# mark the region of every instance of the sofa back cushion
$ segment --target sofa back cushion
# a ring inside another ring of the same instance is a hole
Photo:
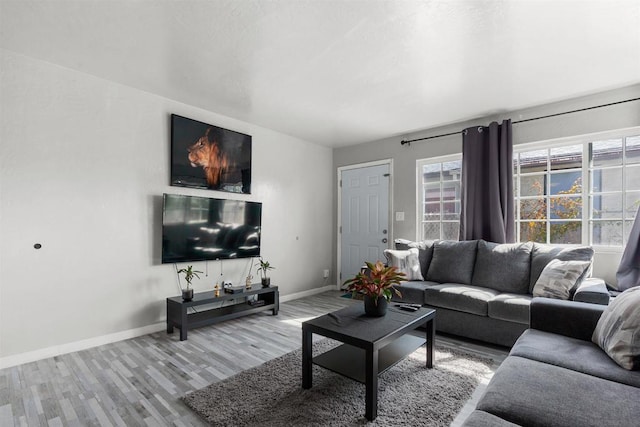
[[[531,267],[529,287],[529,293],[532,293],[534,287],[540,275],[546,266],[551,260],[556,259],[563,261],[588,261],[592,262],[594,252],[593,248],[581,246],[575,247],[562,247],[538,243],[534,243],[531,259]],[[585,279],[590,276],[590,268],[584,276]]]
[[[405,250],[409,249],[414,248],[418,249],[418,258],[419,260],[421,273],[424,278],[426,278],[428,270],[432,260],[433,254],[433,247],[436,240],[427,240],[419,242],[411,241],[403,239],[395,239],[395,245],[397,250]]]
[[[433,246],[433,256],[427,272],[426,280],[442,283],[457,283],[470,285],[472,279],[476,256],[478,240],[472,240],[470,241],[436,241]]]
[[[500,244],[479,240],[478,247],[472,281],[472,285],[491,288],[502,292],[522,294],[529,294],[530,267],[531,255],[533,243]]]

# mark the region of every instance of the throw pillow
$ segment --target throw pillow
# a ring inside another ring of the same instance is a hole
[[[472,286],[487,287],[503,292],[522,294],[529,294],[530,261],[530,257],[533,246],[531,242],[510,244],[500,244],[479,240],[477,253],[472,280]]]
[[[427,278],[427,273],[433,257],[434,245],[435,241],[431,240],[427,240],[420,242],[412,242],[408,244],[408,248],[417,248],[420,254],[418,255],[422,274],[423,278]]]
[[[589,268],[592,262],[586,261],[563,261],[555,259],[548,263],[540,275],[533,289],[532,293],[534,297],[543,297],[568,300],[573,289],[577,287],[583,279],[585,273]]]
[[[427,273],[426,280],[442,283],[456,283],[470,285],[472,277],[476,256],[478,240],[472,240],[470,241],[435,241],[433,248],[433,257]]]
[[[570,247],[564,247],[538,243],[534,243],[531,258],[530,285],[530,293],[532,293],[534,287],[541,273],[549,262],[554,259],[558,259],[562,261],[592,261],[594,253],[593,248],[584,246]],[[585,278],[590,277],[590,270],[585,274]]]
[[[605,351],[610,358],[623,368],[629,370],[640,370],[640,286],[628,289],[616,297],[604,311],[597,324],[592,337],[592,341]]]
[[[399,272],[405,273],[408,281],[417,280],[421,281],[424,280],[421,271],[419,260],[419,250],[416,248],[411,248],[407,250],[392,250],[388,249],[384,250],[384,254],[387,259],[389,266],[393,266],[397,268]]]

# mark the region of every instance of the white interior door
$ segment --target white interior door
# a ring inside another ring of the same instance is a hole
[[[374,262],[378,260],[384,260],[383,250],[389,248],[389,164],[379,165],[345,170],[341,172],[341,188],[340,277],[340,283],[358,273],[365,261]]]

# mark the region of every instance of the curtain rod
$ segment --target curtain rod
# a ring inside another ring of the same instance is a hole
[[[579,112],[611,106],[624,103],[636,101],[640,100],[640,97],[634,98],[595,106],[553,114],[532,118],[515,121],[512,122],[512,124],[517,124],[532,121],[554,117],[574,113]],[[464,130],[454,132],[432,136],[408,140],[402,140],[400,145],[409,145],[413,142],[426,140],[459,134]]]

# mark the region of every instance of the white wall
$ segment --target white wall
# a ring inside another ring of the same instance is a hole
[[[438,156],[461,153],[462,139],[460,134],[413,143],[409,146],[400,146],[401,140],[458,132],[467,127],[477,125],[487,125],[492,121],[510,118],[514,121],[553,114],[640,97],[640,84],[602,93],[512,112],[508,112],[448,126],[348,147],[334,149],[334,170],[342,166],[389,158],[394,161],[393,188],[393,210],[405,212],[405,222],[393,222],[391,238],[417,239],[416,220],[416,160]],[[513,125],[514,144],[520,144],[636,126],[640,126],[640,102],[636,101],[618,105]],[[615,283],[615,272],[621,256],[621,251],[597,252],[594,261],[594,274],[605,279],[609,283]],[[334,206],[338,197],[334,172]],[[334,211],[334,228],[338,218]],[[337,268],[334,255],[333,270]],[[334,237],[334,247],[338,244]]]
[[[160,265],[162,193],[166,192],[263,202],[263,256],[277,268],[270,275],[284,296],[325,286],[322,270],[331,266],[332,164],[331,149],[51,64],[0,49],[0,358],[34,351],[157,324],[165,319],[165,298],[179,294],[173,265]],[[171,112],[253,136],[252,195],[242,195],[169,186],[169,137]],[[248,267],[247,260],[224,261],[225,280],[242,283]],[[196,291],[211,289],[220,272],[220,263],[194,263],[200,271],[208,268],[209,276],[194,283]],[[42,243],[42,249],[35,250],[33,244]]]

